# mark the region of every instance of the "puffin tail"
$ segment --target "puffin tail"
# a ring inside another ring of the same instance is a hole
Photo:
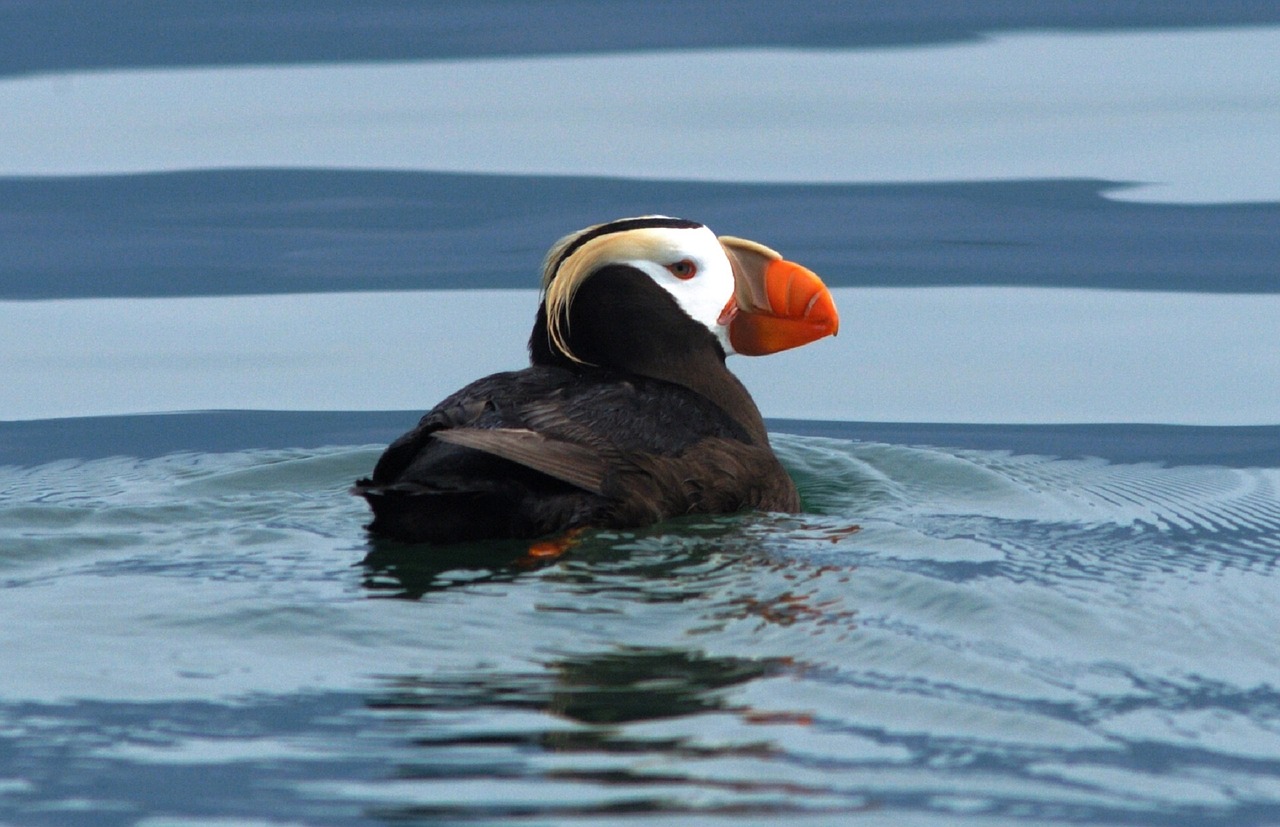
[[[367,501],[373,513],[373,519],[366,527],[371,533],[400,542],[441,544],[493,539],[510,536],[509,527],[493,517],[503,509],[491,492],[440,490],[412,483],[377,484],[368,478],[358,480],[350,490]]]

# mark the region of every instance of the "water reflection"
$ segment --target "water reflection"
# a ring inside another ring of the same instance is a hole
[[[434,548],[403,544],[377,538],[371,540],[371,549],[362,561],[364,569],[363,586],[376,596],[393,597],[417,600],[430,593],[468,585],[510,582],[542,564],[528,556],[528,544],[517,541],[461,544]]]
[[[486,583],[507,583],[532,572],[585,598],[582,603],[554,610],[589,614],[588,598],[625,596],[644,602],[677,602],[702,592],[715,582],[714,574],[732,565],[735,561],[761,550],[757,535],[741,527],[755,518],[752,514],[683,518],[628,532],[594,530],[581,535],[561,558],[542,558],[531,555],[528,541],[494,541],[438,546],[399,543],[381,538],[370,538],[370,550],[364,559],[364,586],[376,595],[418,599],[431,593]]]
[[[0,544],[27,549],[8,563],[5,696],[39,699],[20,711],[0,703],[0,718],[21,740],[0,754],[0,778],[74,778],[68,797],[108,779],[129,800],[189,812],[168,793],[198,776],[221,812],[239,816],[245,777],[281,791],[274,803],[320,822],[336,809],[392,820],[616,819],[626,812],[687,821],[714,814],[841,819],[868,806],[937,824],[964,813],[1019,822],[1245,823],[1275,821],[1278,762],[1274,589],[1280,471],[1119,463],[778,435],[776,444],[814,514],[685,519],[634,532],[596,532],[551,566],[521,569],[522,545],[447,551],[364,544],[362,504],[343,494],[350,480],[376,458],[376,449],[281,450],[104,460],[1,471]],[[226,697],[211,715],[169,711],[154,698]],[[84,713],[45,701],[50,690],[106,700]],[[64,792],[34,782],[22,801],[63,800]],[[313,715],[307,689],[319,682],[336,689]],[[307,720],[289,725],[280,708],[293,709]],[[369,558],[352,572],[355,546]]]
[[[708,738],[725,720],[738,725],[805,726],[808,715],[760,714],[733,696],[746,684],[794,672],[794,664],[784,658],[714,657],[694,649],[621,646],[608,651],[564,657],[547,663],[545,671],[520,675],[437,677],[413,675],[391,677],[367,702],[408,730],[422,756],[395,769],[397,781],[421,783],[413,791],[430,794],[428,800],[375,810],[379,818],[560,816],[615,815],[627,812],[696,813],[730,812],[750,805],[752,813],[855,808],[862,800],[832,795],[832,790],[773,778],[714,771],[715,764],[766,761],[779,755],[768,739]],[[673,719],[688,719],[678,732],[662,728]]]
[[[416,676],[399,676],[386,679],[385,690],[368,701],[371,708],[429,710],[464,709],[487,707],[536,710],[573,722],[597,728],[725,710],[730,707],[721,690],[790,668],[791,664],[783,659],[747,659],[731,657],[710,657],[698,651],[669,648],[621,647],[616,651],[571,656],[550,662],[545,673],[516,676],[494,676],[494,680]],[[436,738],[426,734],[418,740],[423,744],[440,743]],[[573,742],[556,737],[543,744],[560,745]]]
[[[785,657],[750,659],[669,647],[618,647],[549,661],[543,671],[445,676],[402,675],[388,678],[366,703],[410,738],[415,751],[391,772],[398,791],[370,813],[387,820],[429,816],[461,818],[604,816],[627,812],[695,815],[712,813],[831,814],[882,808],[938,818],[966,813],[1038,823],[1126,821],[1138,811],[1157,818],[1149,823],[1212,823],[1249,812],[1248,799],[1277,767],[1271,721],[1277,696],[1267,688],[1247,691],[1194,678],[1179,682],[1155,681],[1116,669],[1090,677],[1044,664],[1049,683],[1081,690],[1047,698],[954,675],[935,681],[843,664],[798,664]],[[820,702],[817,710],[781,706],[777,700],[792,692]],[[758,710],[747,700],[754,694],[773,697],[772,709]],[[1243,732],[1253,735],[1255,747],[1241,746]]]

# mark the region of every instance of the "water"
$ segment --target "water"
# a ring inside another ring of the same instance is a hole
[[[302,823],[610,820],[645,815],[695,823],[718,816],[811,823],[935,823],[1264,823],[1280,818],[1280,655],[1273,633],[1280,470],[1120,462],[778,434],[778,450],[797,478],[809,513],[690,519],[639,532],[591,533],[562,561],[536,566],[505,545],[439,555],[370,542],[356,530],[365,510],[344,488],[376,458],[377,446],[165,454],[7,467],[0,476],[6,605],[1,813],[20,824],[201,823],[210,816]]]
[[[1034,2],[860,6],[749,4],[502,3],[199,3],[0,10],[0,427],[0,825],[686,824],[1263,825],[1280,823],[1280,607],[1275,569],[1280,550],[1280,108],[1280,16],[1273,3],[1169,3],[1120,11]],[[586,224],[645,211],[682,215],[767,243],[819,272],[836,289],[841,337],[773,358],[731,363],[757,397],[807,510],[679,520],[636,532],[590,532],[562,559],[531,562],[518,542],[424,552],[367,538],[367,507],[346,489],[425,408],[467,380],[522,362],[540,256],[555,237]]]

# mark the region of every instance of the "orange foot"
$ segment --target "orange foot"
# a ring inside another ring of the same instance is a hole
[[[584,528],[574,528],[557,537],[539,541],[531,544],[527,552],[515,562],[517,566],[526,567],[534,567],[554,561],[564,554],[575,545]]]

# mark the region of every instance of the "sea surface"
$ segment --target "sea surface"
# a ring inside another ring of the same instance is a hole
[[[452,2],[86,2],[0,6],[0,825],[187,827],[416,824],[651,825],[1280,825],[1280,9],[1273,3],[974,3]],[[591,532],[559,560],[530,561],[519,543],[428,549],[371,540],[366,507],[347,489],[424,410],[471,378],[524,364],[541,257],[556,237],[597,221],[660,211],[763,242],[817,271],[831,285],[843,318],[839,337],[773,357],[730,360],[759,403],[806,511],[678,520],[632,532]]]

